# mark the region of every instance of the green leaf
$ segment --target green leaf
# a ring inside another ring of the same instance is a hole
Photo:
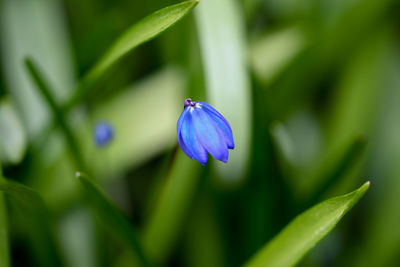
[[[5,267],[10,266],[9,255],[9,250],[8,233],[7,214],[6,205],[4,199],[3,193],[0,193],[0,267]],[[1,164],[0,167],[0,182],[4,182],[4,178],[2,177],[2,173]]]
[[[16,109],[13,102],[8,99],[3,99],[0,103],[0,160],[2,163],[13,164],[18,164],[23,158],[25,154],[27,146],[27,137],[21,121],[19,117]]]
[[[172,26],[180,20],[194,8],[198,3],[198,1],[187,1],[164,8],[146,17],[131,27],[118,39],[114,43],[106,53],[89,72],[83,79],[67,106],[67,108],[72,106],[87,96],[93,86],[108,69],[124,56],[126,55],[138,46],[154,38]]]
[[[398,121],[400,114],[400,107],[399,103],[400,95],[400,57],[397,44],[394,40],[397,36],[395,27],[389,27],[389,34],[379,49],[385,55],[380,65],[373,61],[369,63],[374,66],[375,76],[379,75],[379,83],[375,84],[368,83],[368,86],[374,86],[379,92],[381,99],[376,101],[377,97],[373,96],[376,104],[362,111],[374,110],[366,115],[375,114],[382,114],[376,117],[371,127],[374,129],[370,139],[375,141],[368,148],[370,152],[366,166],[374,166],[373,174],[377,176],[380,186],[371,198],[371,204],[363,219],[363,231],[366,235],[362,246],[354,246],[351,251],[347,251],[351,258],[347,260],[348,266],[397,266],[399,262],[399,253],[400,230],[398,226],[400,221],[400,210],[398,206],[398,198],[400,194],[400,142],[398,142],[398,135],[400,128]],[[379,39],[377,35],[371,33],[369,44]],[[375,32],[382,32],[380,27]],[[378,106],[378,110],[373,109]],[[371,73],[364,75],[372,75]]]
[[[98,266],[99,262],[96,257],[97,252],[100,246],[98,244],[99,240],[94,229],[97,229],[92,214],[88,211],[86,207],[80,205],[80,206],[71,210],[61,218],[58,224],[58,230],[61,248],[65,257],[66,266],[81,267],[94,267]]]
[[[230,266],[224,260],[224,246],[223,235],[221,231],[221,223],[217,220],[219,219],[215,203],[211,200],[207,194],[202,194],[201,199],[197,200],[190,212],[190,215],[186,221],[183,236],[182,252],[186,257],[185,266],[197,267],[201,267],[205,266],[209,267]]]
[[[59,254],[57,242],[56,242],[50,215],[47,207],[38,193],[30,188],[15,182],[4,181],[0,181],[0,191],[2,191],[12,199],[11,203],[16,205],[16,213],[23,228],[27,235],[32,246],[34,255],[38,262],[39,266],[63,266]]]
[[[77,176],[83,187],[85,195],[88,197],[96,213],[103,223],[111,230],[116,233],[119,238],[127,243],[134,253],[138,255],[141,262],[141,266],[145,266],[149,264],[144,254],[139,241],[138,238],[136,229],[134,229],[133,225],[128,221],[116,207],[100,190],[96,185],[82,174],[77,172]]]
[[[171,251],[176,240],[182,228],[182,224],[186,215],[194,194],[197,188],[199,177],[199,168],[201,165],[197,162],[192,160],[188,157],[179,148],[178,152],[159,195],[152,214],[150,216],[144,230],[144,245],[148,256],[156,262],[164,262],[168,255]]]
[[[270,242],[252,257],[245,265],[250,267],[265,266],[283,267],[295,265],[302,257],[333,229],[340,220],[359,200],[363,196],[370,186],[370,182],[367,182],[358,189],[348,194],[341,196],[329,199],[311,208],[298,216],[287,226]]]
[[[85,170],[84,163],[78,146],[72,131],[66,120],[64,115],[56,100],[53,96],[50,88],[47,81],[45,80],[43,75],[38,68],[29,57],[25,59],[25,64],[29,74],[38,89],[50,107],[54,117],[56,119],[58,126],[62,129],[69,148],[74,157],[76,163],[76,167]]]
[[[9,250],[8,233],[7,214],[6,205],[4,199],[3,193],[0,193],[0,265],[1,267],[5,267],[9,266]],[[0,179],[2,179],[1,176]]]
[[[52,94],[60,104],[69,98],[75,83],[73,58],[71,54],[70,41],[67,37],[67,32],[61,1],[55,1],[39,0],[35,1],[27,0],[16,1],[10,0],[5,0],[1,2],[0,15],[0,36],[1,44],[0,48],[1,54],[2,71],[4,71],[4,82],[18,109],[30,140],[40,137],[50,118],[50,112],[30,81],[22,63],[26,55],[34,58],[47,72],[52,89]]]
[[[255,73],[257,79],[261,81],[265,85],[269,85],[272,80],[289,64],[293,61],[296,56],[303,50],[306,45],[304,33],[297,27],[291,27],[272,32],[252,42],[250,49],[250,61]]]
[[[196,11],[196,20],[198,28],[199,38],[202,54],[206,85],[207,98],[209,102],[226,117],[232,128],[235,141],[235,150],[231,152],[228,163],[226,164],[215,161],[217,165],[217,170],[220,175],[225,181],[234,182],[238,182],[244,175],[247,168],[251,144],[250,140],[252,125],[251,89],[250,84],[246,61],[246,56],[247,50],[246,45],[244,20],[236,1],[224,0],[203,0]]]

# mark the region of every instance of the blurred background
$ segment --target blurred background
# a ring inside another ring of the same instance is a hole
[[[298,266],[400,266],[400,138],[400,1],[391,0],[202,0],[186,17],[160,36],[138,47],[111,68],[84,99],[69,109],[67,119],[76,148],[72,148],[51,107],[35,85],[24,64],[25,57],[31,57],[47,81],[56,102],[61,105],[67,102],[82,79],[123,32],[142,18],[177,1],[165,0],[132,1],[124,0],[0,0],[0,158],[4,177],[23,184],[38,192],[47,208],[21,205],[7,196],[0,204],[0,225],[9,225],[1,233],[8,235],[11,266],[140,266],[137,255],[107,222],[107,218],[95,216],[74,174],[84,170],[127,217],[142,241],[145,252],[152,262],[167,266],[240,266],[297,215],[322,200],[354,190],[367,180],[371,180],[371,189],[337,227],[300,262]],[[211,158],[205,167],[187,157],[177,145],[176,125],[186,97],[208,102],[221,112],[231,124],[236,145],[226,165]],[[96,126],[108,126],[105,145],[96,141]]]

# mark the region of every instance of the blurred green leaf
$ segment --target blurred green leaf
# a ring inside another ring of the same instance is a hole
[[[38,193],[30,188],[16,182],[6,181],[0,181],[0,191],[4,192],[6,196],[9,196],[16,207],[16,212],[19,216],[19,220],[23,226],[24,230],[28,236],[29,240],[32,245],[34,256],[38,262],[39,266],[63,266],[59,253],[52,223],[52,219],[47,207]]]
[[[128,250],[124,250],[124,251],[120,253],[119,258],[114,260],[113,263],[112,267],[128,267],[141,266],[139,261],[137,255],[133,254],[132,251]]]
[[[391,38],[390,33],[386,29],[373,32],[369,32],[370,38],[357,52],[353,54],[351,60],[344,70],[344,74],[332,96],[332,104],[330,108],[330,119],[327,130],[328,146],[327,151],[341,145],[360,133],[368,133],[372,124],[376,118],[374,115],[378,108],[378,104],[381,98],[382,86],[385,82],[386,72],[386,65],[389,59],[388,48]]]
[[[6,267],[10,266],[9,251],[8,229],[7,216],[7,211],[3,193],[0,193],[0,267]],[[1,164],[0,165],[0,183],[4,182],[4,179],[2,175],[2,171]]]
[[[18,115],[15,107],[13,103],[10,99],[3,99],[0,103],[0,161],[6,164],[8,163],[15,164],[19,163],[23,158],[25,154],[27,146],[27,137],[21,121]]]
[[[252,43],[250,49],[250,61],[257,78],[266,85],[271,81],[305,48],[305,37],[303,32],[299,28],[291,27],[263,35]]]
[[[52,91],[48,84],[45,80],[43,74],[39,70],[37,66],[33,63],[32,59],[26,57],[25,62],[26,67],[31,78],[47,103],[50,107],[53,115],[56,120],[58,125],[62,130],[66,140],[68,144],[68,148],[70,149],[76,163],[76,167],[84,171],[86,170],[84,166],[83,157],[82,159],[81,153],[74,136],[72,131],[65,118],[63,113],[54,97],[53,98]]]
[[[3,193],[0,193],[0,265],[1,267],[5,267],[10,266],[9,251],[8,229],[7,216],[7,212],[5,203]]]
[[[252,257],[246,264],[246,266],[264,266],[285,267],[294,265],[312,248],[335,227],[340,220],[359,200],[369,188],[371,183],[367,182],[358,189],[348,194],[341,196],[329,199],[311,208],[298,216],[287,226],[271,241]]]
[[[368,43],[372,29],[377,29],[377,25],[388,18],[388,11],[395,0],[370,0],[366,1],[328,1],[344,6],[338,9],[336,14],[331,18],[324,16],[320,9],[328,6],[328,2],[324,3],[317,1],[307,1],[316,5],[310,9],[309,19],[311,24],[307,25],[299,24],[307,31],[307,47],[299,56],[284,72],[277,80],[268,91],[268,95],[266,98],[268,108],[272,117],[289,115],[288,114],[308,101],[313,100],[313,96],[318,92],[324,91],[326,82],[330,85],[338,77],[336,77],[350,60],[354,54],[357,54],[361,47]],[[299,7],[304,6],[304,1],[298,1]],[[329,12],[331,8],[325,8]],[[290,4],[291,8],[295,6]]]
[[[326,160],[315,165],[314,169],[308,177],[314,179],[313,184],[323,184],[322,179],[329,176],[319,176],[313,174],[323,171],[323,165],[327,166],[327,170],[329,173],[329,165],[333,162],[339,162],[343,152],[358,136],[368,136],[374,132],[375,123],[383,118],[377,116],[380,105],[385,105],[382,99],[387,92],[388,87],[386,82],[388,69],[387,65],[393,55],[390,54],[390,47],[392,38],[390,28],[388,28],[386,22],[381,22],[379,27],[372,31],[371,28],[368,32],[368,37],[360,48],[352,55],[343,71],[343,75],[338,81],[330,97],[330,101],[331,105],[328,111],[329,116],[326,119],[326,143],[325,148],[321,151],[321,155],[327,155]],[[362,164],[356,164],[336,188],[346,191],[360,181],[359,180]],[[322,160],[326,156],[321,156]],[[367,157],[369,152],[367,149]]]
[[[282,166],[282,171],[288,172],[288,175],[296,177],[311,165],[315,165],[315,161],[317,160],[317,155],[321,148],[322,138],[321,129],[316,117],[311,112],[299,110],[283,122],[275,121],[269,127],[273,143],[276,148],[278,156]]]
[[[139,256],[142,265],[147,266],[148,262],[142,250],[142,247],[138,239],[138,235],[132,224],[122,214],[116,207],[100,190],[94,183],[80,173],[77,173],[77,176],[82,185],[84,190],[84,194],[88,197],[91,202],[93,207],[101,222],[102,222],[122,240],[126,242],[133,251],[133,252]]]
[[[185,262],[184,266],[197,267],[219,267],[226,266],[224,256],[224,246],[216,209],[213,202],[204,195],[206,194],[202,194],[201,199],[195,204],[193,209],[191,209],[189,217],[185,224],[184,234],[183,241],[184,239],[183,252]]]
[[[100,265],[96,257],[96,250],[99,246],[97,244],[98,240],[95,236],[94,225],[94,216],[83,206],[78,206],[71,210],[63,216],[59,223],[58,231],[60,238],[60,246],[65,256],[66,266],[73,267],[96,267]]]
[[[381,50],[386,55],[382,64],[376,66],[377,70],[381,70],[382,79],[377,87],[382,98],[377,101],[375,96],[374,107],[379,108],[373,115],[377,114],[369,139],[371,139],[367,163],[369,175],[373,176],[379,184],[374,189],[374,194],[369,195],[370,204],[367,212],[361,221],[365,222],[363,231],[364,235],[362,245],[349,249],[347,258],[350,265],[359,267],[366,266],[397,266],[399,262],[400,232],[399,224],[400,220],[399,198],[400,194],[400,166],[399,162],[400,154],[400,145],[398,133],[400,132],[400,120],[398,119],[400,115],[400,55],[398,52],[398,45],[397,28],[391,24],[388,38]],[[377,40],[376,36],[372,35],[370,40]]]
[[[343,152],[341,150],[340,156],[334,155],[330,155],[323,158],[321,163],[313,170],[314,172],[310,174],[316,178],[311,178],[311,180],[316,180],[320,182],[314,185],[311,193],[305,205],[307,207],[316,202],[327,192],[331,189],[343,179],[346,175],[361,159],[367,143],[365,138],[361,137],[356,137],[346,146]],[[304,179],[304,177],[300,177],[297,179]]]
[[[42,135],[42,131],[49,121],[50,117],[49,110],[31,83],[23,65],[23,61],[26,56],[34,58],[47,72],[52,89],[52,94],[58,103],[62,103],[69,97],[75,83],[73,58],[71,54],[70,43],[67,37],[67,33],[61,1],[35,0],[36,1],[26,0],[17,1],[11,0],[3,0],[0,10],[0,45],[2,69],[4,74],[5,86],[15,102],[30,140],[34,140]]]
[[[299,198],[303,199],[307,199],[304,206],[307,208],[318,201],[330,189],[334,188],[335,184],[339,183],[354,166],[356,166],[362,157],[366,142],[365,138],[358,136],[354,138],[348,143],[329,153],[325,152],[324,156],[313,157],[313,164],[307,161],[303,165],[301,164],[305,157],[304,152],[305,148],[298,147],[294,144],[303,143],[310,147],[313,146],[305,139],[295,139],[292,137],[293,131],[288,131],[287,126],[279,122],[275,122],[271,124],[270,130],[282,172],[290,182],[292,189]],[[308,139],[319,139],[309,131],[306,134]],[[307,124],[308,129],[313,128]],[[318,153],[322,148],[318,147]]]
[[[225,181],[234,183],[243,178],[248,166],[250,147],[251,147],[250,140],[252,125],[252,111],[250,82],[246,62],[246,43],[244,19],[237,2],[228,0],[202,0],[195,14],[198,30],[199,40],[201,46],[208,102],[221,112],[229,122],[232,128],[235,144],[235,148],[230,154],[229,160],[227,164],[215,161],[217,165],[217,170],[221,176]]]
[[[198,183],[199,176],[199,168],[201,165],[197,162],[190,159],[178,148],[178,152],[171,168],[166,178],[165,183],[155,205],[153,212],[150,216],[144,230],[144,246],[149,257],[156,262],[164,262],[170,252],[171,252],[180,232],[181,227],[190,205]]]
[[[154,38],[175,24],[191,11],[198,3],[198,1],[187,1],[164,8],[146,17],[131,27],[118,39],[115,42],[105,54],[83,79],[72,98],[67,105],[67,108],[72,106],[86,97],[93,88],[93,86],[108,69],[124,56],[141,44]]]

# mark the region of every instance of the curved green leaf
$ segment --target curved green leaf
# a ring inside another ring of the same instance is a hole
[[[106,53],[89,72],[85,77],[68,104],[67,107],[71,107],[87,95],[94,84],[108,69],[120,59],[138,46],[154,38],[172,26],[180,20],[199,3],[197,1],[187,1],[164,8],[146,17],[131,27],[118,39],[114,43]]]
[[[249,267],[266,266],[283,267],[295,265],[302,257],[333,229],[343,216],[353,207],[369,188],[371,182],[367,182],[358,189],[348,194],[341,196],[329,199],[311,208],[298,216],[287,226],[270,242],[251,258],[245,265]]]

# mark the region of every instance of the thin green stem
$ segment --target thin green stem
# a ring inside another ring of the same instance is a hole
[[[58,124],[62,130],[66,139],[69,148],[72,154],[76,164],[79,169],[86,171],[86,169],[84,166],[84,162],[78,145],[71,129],[67,122],[65,114],[60,107],[52,95],[51,91],[47,83],[38,69],[31,59],[27,58],[25,62],[28,72],[35,83],[40,92],[45,99],[49,105]]]

